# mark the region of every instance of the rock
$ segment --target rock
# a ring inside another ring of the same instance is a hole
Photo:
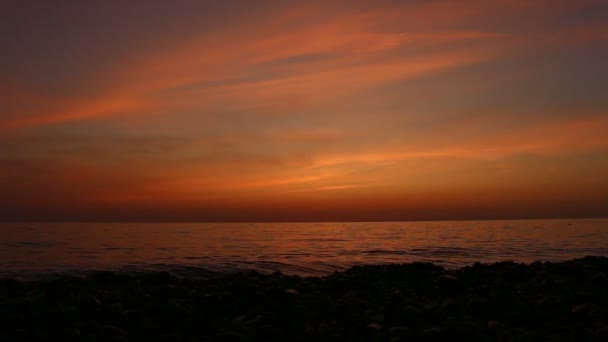
[[[375,322],[383,322],[385,317],[383,313],[379,312],[375,313],[374,313],[369,316],[370,319]]]
[[[216,338],[212,339],[212,341],[231,342],[238,342],[247,341],[247,338],[243,335],[235,332],[229,331],[228,332],[224,332],[217,335]]]
[[[256,270],[251,270],[247,273],[247,277],[250,278],[259,278],[263,275]]]
[[[183,337],[181,334],[177,333],[170,333],[162,336],[161,341],[166,342],[176,342],[183,341]]]
[[[558,300],[554,297],[549,296],[545,296],[536,301],[534,305],[537,310],[541,310],[545,311],[549,310],[554,309],[559,305]]]
[[[596,336],[601,340],[605,340],[604,341],[608,340],[608,326],[604,326],[599,328],[598,328],[596,332]]]
[[[407,305],[403,310],[403,315],[407,318],[414,319],[419,318],[422,312],[422,310],[412,305]]]
[[[81,336],[81,334],[80,329],[76,328],[68,328],[65,330],[64,337],[68,340],[79,340]]]
[[[85,342],[96,342],[99,340],[95,334],[93,333],[89,333],[82,337],[80,341]]]
[[[423,336],[425,336],[427,338],[436,338],[440,336],[442,332],[443,331],[439,328],[437,327],[433,327],[423,331]]]
[[[242,326],[247,319],[247,317],[245,316],[236,316],[232,321],[232,325],[236,327]]]
[[[92,311],[100,309],[101,305],[101,301],[95,296],[93,295],[84,295],[80,297],[79,302],[80,306],[85,310]]]
[[[451,315],[452,315],[458,312],[460,308],[460,306],[456,301],[449,299],[447,299],[442,302],[441,306],[441,310],[445,312],[446,314]]]
[[[126,310],[122,312],[122,316],[124,320],[132,324],[140,321],[141,317],[141,313],[137,310]]]
[[[598,309],[598,307],[594,304],[589,303],[585,303],[585,304],[578,305],[573,307],[571,311],[573,314],[578,315],[591,315],[595,313]]]
[[[388,331],[388,335],[393,338],[398,337],[409,337],[411,334],[411,330],[403,326],[392,326]]]
[[[116,337],[112,337],[107,341],[112,342],[128,342],[129,340],[124,336],[114,336]]]
[[[3,278],[1,279],[0,280],[0,289],[5,290],[11,291],[15,291],[19,290],[23,288],[23,283],[21,280],[13,278]]]
[[[482,336],[480,327],[476,324],[472,322],[466,321],[455,321],[455,320],[446,323],[443,334],[444,335],[459,341],[480,341],[485,340]]]
[[[444,274],[439,277],[439,280],[444,282],[451,283],[459,282],[459,280],[456,276],[449,274]]]
[[[110,304],[108,308],[109,310],[110,311],[114,313],[119,313],[123,311],[124,309],[124,304],[121,303],[121,302],[118,302]]]
[[[31,308],[32,302],[31,298],[25,297],[20,297],[13,299],[11,307],[13,307],[10,309],[16,312],[21,314],[29,312]]]
[[[490,330],[496,330],[498,328],[499,324],[497,321],[492,320],[487,323],[487,328]]]
[[[107,325],[103,327],[103,334],[106,336],[113,337],[117,337],[124,336],[124,331],[120,328],[111,325]]]
[[[489,299],[478,295],[473,295],[469,300],[467,304],[467,310],[470,314],[486,316],[495,309],[495,306],[491,305]]]
[[[316,328],[316,331],[321,334],[325,334],[329,332],[330,332],[330,327],[327,322],[323,321],[319,323]]]
[[[445,275],[441,275],[438,279],[438,283],[440,290],[441,290],[448,293],[453,293],[461,291],[464,289],[464,286],[460,280],[456,277],[452,275],[448,274],[443,274]]]
[[[378,323],[371,323],[365,327],[370,330],[378,331],[382,330],[382,326]]]
[[[526,341],[532,342],[541,340],[538,333],[534,331],[525,331],[527,332],[520,333],[516,339],[516,341]]]
[[[262,325],[257,329],[256,336],[259,336],[260,340],[264,340],[266,341],[273,340],[277,340],[281,339],[281,332],[276,326],[268,324],[264,324],[266,325]]]
[[[172,277],[170,273],[161,271],[162,272],[149,272],[142,275],[140,279],[142,283],[146,284],[147,286],[151,285],[158,286],[164,286],[168,285],[171,281]]]
[[[603,272],[599,272],[593,275],[595,276],[592,277],[592,281],[602,283],[600,282],[605,282],[608,280],[608,276]]]

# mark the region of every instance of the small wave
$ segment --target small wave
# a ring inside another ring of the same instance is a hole
[[[108,251],[121,250],[132,251],[136,250],[136,248],[124,247],[118,247],[111,246],[107,247],[105,247],[102,249]]]
[[[183,257],[184,259],[189,260],[200,260],[209,259],[209,257],[207,256],[187,256]]]
[[[307,238],[309,237],[305,238],[294,239],[294,241],[317,242],[348,242],[349,240],[342,239],[336,238]]]
[[[415,248],[407,250],[391,250],[379,249],[367,250],[360,252],[368,255],[403,255],[426,256],[467,256],[471,255],[473,251],[467,248],[453,247],[447,247],[443,248]]]
[[[368,254],[374,254],[391,255],[395,255],[408,254],[408,251],[402,250],[388,250],[377,249],[373,250],[370,250],[364,251],[361,253]]]
[[[50,241],[21,241],[23,242],[18,242],[14,244],[12,244],[12,246],[17,247],[24,247],[28,246],[33,247],[50,247],[58,245],[58,243]]]

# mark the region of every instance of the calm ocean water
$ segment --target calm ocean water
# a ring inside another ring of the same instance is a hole
[[[457,267],[471,264],[478,261],[486,263],[505,260],[528,262],[539,260],[556,261],[591,255],[608,256],[608,219],[569,220],[463,221],[423,222],[325,223],[187,223],[47,223],[0,223],[0,276],[40,277],[59,272],[80,272],[94,270],[118,270],[122,271],[167,270],[178,273],[195,271],[202,268],[214,271],[229,271],[252,269],[268,272],[276,270],[291,274],[320,275],[347,268],[356,264],[399,263],[417,261],[433,262],[448,267]]]

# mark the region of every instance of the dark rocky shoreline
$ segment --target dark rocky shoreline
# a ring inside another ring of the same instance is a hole
[[[421,263],[379,266],[359,266],[323,277],[302,277],[279,274],[263,275],[256,272],[232,274],[204,274],[202,278],[179,278],[166,273],[131,275],[100,272],[83,278],[67,277],[52,280],[25,282],[9,279],[0,279],[0,341],[285,341],[608,341],[608,257],[587,257],[560,263],[535,263],[528,265],[506,262],[489,265],[480,264],[449,271],[432,264]]]

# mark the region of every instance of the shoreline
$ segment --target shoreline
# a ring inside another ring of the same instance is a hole
[[[65,276],[44,280],[22,281],[0,277],[0,340],[129,341],[267,341],[271,340],[300,341],[401,341],[414,340],[431,341],[464,340],[481,341],[592,340],[602,341],[608,338],[608,257],[586,257],[563,262],[554,262],[477,264],[456,269],[448,269],[429,263],[417,263],[359,266],[325,276],[303,277],[279,273],[263,274],[255,271],[231,273],[208,272],[197,277],[177,277],[165,272],[144,272],[137,274],[98,272],[82,277]]]

